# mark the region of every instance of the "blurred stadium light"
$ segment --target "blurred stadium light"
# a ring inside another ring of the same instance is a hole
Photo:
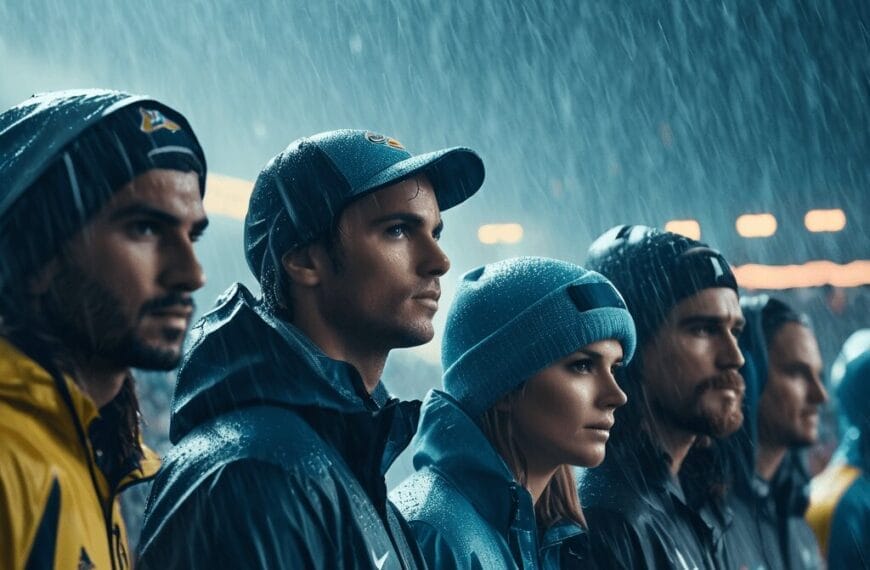
[[[738,233],[743,237],[751,238],[772,236],[777,231],[777,219],[771,214],[765,212],[760,214],[745,214],[738,217],[735,224]]]
[[[846,225],[846,216],[842,209],[815,209],[807,212],[804,218],[805,227],[811,232],[837,232],[842,230]]]
[[[514,223],[506,223],[502,224],[486,224],[479,227],[478,232],[478,238],[481,243],[489,245],[500,243],[514,244],[520,242],[523,236],[523,228],[520,224]]]
[[[746,264],[734,268],[739,284],[743,287],[756,290],[770,290],[811,287],[830,285],[843,288],[870,285],[870,260],[858,260],[845,264],[838,264],[825,260],[817,260],[798,265],[777,265]],[[205,208],[210,213],[243,221],[253,185],[252,181],[216,174],[208,174]],[[478,228],[478,240],[487,245],[501,243],[515,244],[522,240],[524,231],[522,225],[516,223],[486,224]],[[776,232],[776,218],[770,214],[741,215],[736,222],[738,232],[745,237],[766,237]],[[845,227],[846,219],[842,209],[828,210],[812,210],[806,213],[805,224],[809,231],[838,231]],[[671,220],[664,226],[667,230],[696,239],[700,239],[700,225],[695,219]]]
[[[207,214],[220,215],[236,219],[243,220],[247,211],[248,201],[253,188],[253,183],[247,180],[216,174],[209,173],[207,177],[206,191],[204,200],[204,204]]]
[[[701,229],[698,221],[690,219],[684,219],[682,220],[671,220],[665,224],[665,230],[688,237],[692,239],[699,240],[701,235]]]

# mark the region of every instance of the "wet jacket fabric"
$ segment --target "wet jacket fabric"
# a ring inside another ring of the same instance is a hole
[[[604,463],[597,468],[586,470],[579,482],[580,498],[588,526],[591,559],[595,567],[605,569],[698,569],[727,567],[723,538],[728,518],[705,505],[700,506],[689,500],[681,482],[670,474],[668,457],[656,448],[643,432],[636,437],[617,446],[609,445]]]
[[[811,505],[805,517],[816,534],[830,570],[843,570],[857,568],[870,568],[870,464],[867,453],[870,447],[862,438],[867,436],[854,428],[846,432],[841,444],[830,465],[811,482]]]
[[[744,401],[744,426],[726,442],[732,468],[732,485],[727,501],[733,515],[733,523],[726,536],[726,548],[736,567],[758,568],[767,570],[784,569],[819,569],[822,563],[815,537],[803,518],[809,499],[809,476],[804,455],[798,448],[789,451],[771,481],[765,481],[756,474],[755,455],[758,438],[758,404],[766,383],[768,371],[767,347],[761,324],[761,313],[768,298],[747,299],[742,305],[747,324],[739,342],[746,361],[741,373],[746,383],[746,393]]]
[[[0,569],[129,569],[131,560],[117,496],[124,488],[152,477],[160,465],[157,457],[146,448],[144,458],[109,469],[104,461],[102,444],[116,429],[109,417],[102,416],[91,399],[84,394],[70,378],[52,374],[6,339],[0,336]]]
[[[433,389],[425,400],[415,443],[414,466],[417,471],[392,491],[390,497],[408,521],[430,569],[518,569],[561,568],[564,560],[577,559],[582,555],[583,531],[579,525],[567,522],[558,523],[539,539],[531,495],[517,480],[476,424],[448,394]]]
[[[318,569],[349,568],[386,570],[423,567],[407,525],[387,498],[383,474],[415,434],[420,404],[391,400],[382,384],[369,396],[357,371],[351,365],[328,358],[299,331],[270,313],[240,284],[225,292],[216,309],[199,321],[192,331],[192,347],[182,363],[172,409],[170,437],[176,447],[168,454],[153,487],[140,540],[140,568],[295,568]]]

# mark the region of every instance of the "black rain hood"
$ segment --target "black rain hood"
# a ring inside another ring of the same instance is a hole
[[[362,378],[352,365],[329,358],[295,327],[277,317],[260,302],[241,284],[236,284],[222,295],[213,311],[203,317],[191,331],[190,346],[181,365],[171,411],[170,438],[175,445],[195,427],[231,410],[264,403],[274,403],[288,408],[321,410],[346,414],[374,412],[385,405],[390,397],[382,383],[368,396]],[[416,429],[419,405],[408,404],[418,411],[410,410],[413,428],[403,435],[409,443]]]
[[[415,434],[421,402],[401,402],[390,397],[382,383],[369,395],[360,375],[352,365],[331,359],[291,324],[278,318],[239,283],[219,298],[217,307],[201,319],[191,332],[192,345],[181,367],[172,408],[170,435],[175,447],[167,454],[148,501],[140,546],[140,568],[207,568],[222,567],[411,569],[424,566],[407,524],[387,497],[384,474]]]
[[[64,244],[103,206],[118,189],[137,176],[153,168],[193,171],[199,176],[201,194],[205,189],[206,164],[202,149],[186,119],[176,111],[148,97],[113,91],[90,89],[39,94],[0,114],[0,234],[0,283],[7,312],[15,314],[19,302],[12,292],[16,284],[31,275],[59,252]]]

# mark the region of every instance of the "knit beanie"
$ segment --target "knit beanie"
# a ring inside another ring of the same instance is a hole
[[[681,235],[644,226],[615,226],[603,234],[590,246],[586,262],[587,267],[600,273],[609,279],[622,295],[637,327],[638,344],[642,346],[656,331],[673,307],[680,301],[708,288],[726,287],[738,291],[736,280],[729,264],[721,254],[703,243]]]
[[[486,265],[470,271],[463,276],[448,315],[442,346],[443,384],[445,391],[453,397],[470,417],[479,417],[503,396],[552,363],[591,343],[613,338],[622,344],[626,363],[630,360],[635,350],[636,340],[634,324],[618,291],[600,274],[567,262],[537,257],[521,257]]]

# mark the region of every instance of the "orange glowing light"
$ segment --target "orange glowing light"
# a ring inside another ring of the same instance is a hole
[[[209,174],[207,178],[207,187],[204,199],[204,207],[209,214],[221,215],[236,219],[243,220],[246,214],[249,200],[253,187],[253,182],[247,180],[216,174]]]
[[[515,244],[522,240],[524,232],[523,228],[520,224],[514,223],[507,223],[503,224],[486,224],[481,226],[478,230],[478,238],[481,243],[489,245],[500,243]]]
[[[825,260],[819,260],[805,263],[801,265],[793,265],[775,266],[755,264],[747,264],[734,268],[734,273],[740,286],[750,289],[783,289],[813,287],[829,285],[837,287],[856,287],[870,284],[870,260],[858,260],[845,264],[838,264]]]
[[[846,225],[846,216],[843,210],[839,209],[815,209],[807,212],[804,218],[805,227],[812,232],[837,232],[842,230]]]
[[[671,232],[688,237],[692,239],[699,240],[701,235],[701,229],[698,221],[691,219],[686,219],[682,220],[671,220],[665,224],[665,230]]]
[[[771,214],[765,212],[760,214],[745,214],[738,217],[735,224],[738,233],[743,237],[751,238],[772,236],[777,231],[777,219]]]

